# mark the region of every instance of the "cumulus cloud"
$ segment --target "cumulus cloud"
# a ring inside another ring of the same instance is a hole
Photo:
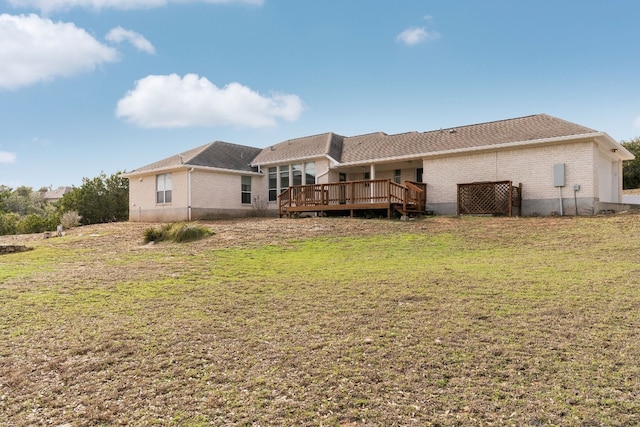
[[[8,164],[15,163],[16,161],[16,155],[13,153],[2,151],[0,151],[0,164]]]
[[[434,31],[429,31],[424,27],[413,27],[405,30],[398,35],[396,39],[397,42],[412,46],[417,44],[435,40],[439,38],[440,34]]]
[[[6,0],[11,6],[22,8],[35,8],[40,10],[45,13],[57,10],[68,10],[74,8],[81,8],[98,10],[103,9],[115,9],[128,10],[160,7],[172,3],[189,3],[228,4],[235,3],[255,5],[262,5],[265,0]]]
[[[204,77],[189,73],[183,77],[176,74],[169,75],[150,75],[136,82],[134,89],[130,90],[118,102],[115,115],[141,127],[154,128],[174,128],[194,126],[235,126],[256,128],[274,126],[278,119],[292,121],[297,120],[304,109],[302,101],[297,95],[277,93],[265,96],[238,83],[232,83],[220,89]]]
[[[102,44],[84,30],[71,23],[56,22],[34,15],[18,15],[0,14],[0,88],[15,89],[44,81],[49,81],[58,77],[66,77],[92,70],[101,64],[118,60],[118,52],[114,49]]]
[[[109,41],[115,43],[121,43],[125,41],[130,43],[139,50],[151,54],[155,54],[155,49],[153,45],[144,37],[140,34],[136,32],[127,30],[119,26],[114,28],[107,34],[105,38]]]

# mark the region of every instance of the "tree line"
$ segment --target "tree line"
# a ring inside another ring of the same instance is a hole
[[[637,137],[629,141],[622,141],[621,144],[636,157],[635,160],[625,161],[623,167],[623,189],[635,189],[640,188],[640,137]]]
[[[23,186],[13,189],[4,185],[0,185],[0,235],[36,233],[47,231],[54,231],[61,224],[67,227],[100,223],[123,221],[128,219],[129,181],[122,177],[120,172],[107,176],[104,172],[92,179],[84,178],[80,187],[74,187],[57,201],[47,202],[44,197],[49,188],[41,188],[35,191],[30,187]]]

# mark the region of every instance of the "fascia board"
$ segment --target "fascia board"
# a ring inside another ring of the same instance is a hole
[[[242,171],[231,169],[217,168],[213,167],[197,166],[187,164],[183,164],[178,166],[169,166],[160,168],[150,169],[138,172],[134,171],[120,175],[126,178],[149,175],[154,175],[160,173],[166,173],[192,169],[195,170],[201,170],[213,172],[229,173],[243,175],[251,175],[262,176],[264,173],[251,171]]]
[[[510,142],[506,143],[464,148],[421,153],[410,155],[398,156],[383,158],[379,158],[361,161],[342,163],[338,164],[337,167],[350,166],[358,166],[376,163],[386,163],[396,161],[403,161],[415,159],[472,153],[492,151],[514,148],[520,148],[530,146],[550,145],[550,144],[566,142],[576,140],[595,139],[607,135],[598,131],[598,133],[592,133],[559,137],[522,141]],[[617,148],[629,152],[609,137],[611,141],[619,146]]]
[[[297,162],[301,162],[311,160],[315,160],[321,158],[326,158],[335,163],[339,163],[334,159],[326,154],[324,155],[318,155],[301,157],[297,157],[285,159],[280,159],[276,161],[267,162],[261,163],[251,163],[251,166],[262,167],[266,167],[283,164],[287,164]]]

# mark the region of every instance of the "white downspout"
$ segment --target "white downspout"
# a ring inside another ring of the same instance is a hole
[[[191,175],[194,170],[194,168],[190,168],[188,171],[188,187],[187,191],[188,195],[188,221],[192,221],[192,196],[191,191],[192,193]]]

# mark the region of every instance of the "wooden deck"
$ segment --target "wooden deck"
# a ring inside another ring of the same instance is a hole
[[[331,211],[348,211],[351,217],[358,211],[386,210],[387,218],[391,218],[392,212],[396,211],[405,216],[425,213],[426,205],[426,184],[422,183],[406,181],[401,185],[390,180],[365,180],[361,181],[349,181],[323,184],[301,185],[289,187],[278,196],[279,217],[297,215],[303,213],[323,213]]]

